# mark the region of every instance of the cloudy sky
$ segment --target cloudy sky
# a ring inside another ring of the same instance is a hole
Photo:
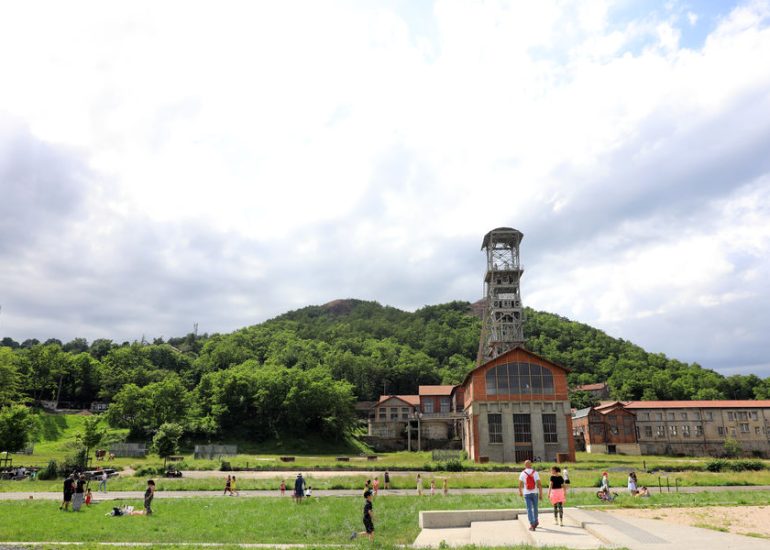
[[[523,231],[524,304],[585,322],[653,350],[727,373],[770,372],[770,3],[710,0],[481,2],[470,1],[216,2],[0,2],[0,337],[127,340],[184,335],[198,322],[200,332],[229,331],[304,306],[352,296],[412,310],[426,304],[481,298],[484,258],[479,249],[484,232],[509,225]]]

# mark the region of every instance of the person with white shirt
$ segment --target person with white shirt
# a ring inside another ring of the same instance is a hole
[[[519,477],[519,495],[524,498],[527,509],[527,514],[530,525],[529,530],[534,531],[538,525],[538,499],[542,499],[542,486],[538,472],[532,468],[532,463],[528,459],[525,463],[525,468],[521,473]]]

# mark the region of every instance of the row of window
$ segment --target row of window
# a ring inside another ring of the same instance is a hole
[[[518,362],[500,365],[488,370],[486,376],[486,395],[544,394],[554,394],[553,376],[550,370],[536,364]]]
[[[531,414],[513,414],[514,439],[516,443],[532,443]],[[487,417],[489,437],[489,443],[503,443],[502,413],[489,413]],[[556,414],[542,414],[542,420],[544,439],[545,443],[558,443],[556,419]]]
[[[669,434],[675,438],[680,432],[683,437],[691,437],[691,426],[687,425],[682,425],[680,430],[680,426],[672,424],[668,426]],[[657,425],[655,428],[655,437],[666,437],[666,425]],[[740,433],[751,433],[750,427],[748,423],[739,423]],[[653,426],[644,426],[644,434],[646,438],[653,438]],[[695,437],[703,437],[703,427],[700,425],[695,425]],[[720,426],[717,429],[719,436],[725,436],[728,432],[728,428]],[[755,435],[760,435],[765,430],[755,425],[754,430]],[[730,430],[731,435],[736,436],[736,428],[732,427]]]
[[[729,421],[752,420],[757,421],[759,417],[758,411],[727,411],[727,417]],[[701,413],[697,411],[691,411],[689,412],[670,412],[666,413],[666,419],[671,421],[680,420],[701,420]],[[640,420],[655,420],[659,421],[663,420],[664,413],[660,412],[654,413],[644,412],[639,415]],[[709,421],[713,420],[713,412],[709,411],[703,411],[703,420]]]
[[[389,418],[392,420],[408,419],[410,414],[410,407],[378,407],[378,420],[385,420]],[[440,413],[449,413],[451,409],[451,403],[450,398],[446,398],[442,397],[440,401]],[[434,413],[434,401],[430,399],[423,402],[423,413]]]

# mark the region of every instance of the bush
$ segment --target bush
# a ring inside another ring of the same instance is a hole
[[[464,467],[462,461],[458,459],[451,459],[446,462],[444,466],[444,470],[450,472],[460,472],[464,470]]]
[[[139,466],[135,471],[134,475],[140,477],[148,476],[165,475],[166,469],[162,466]]]
[[[61,466],[61,471],[65,476],[76,470],[81,470],[87,467],[88,459],[85,448],[80,448],[75,454],[67,456]]]
[[[232,467],[230,462],[228,461],[221,461],[220,471],[232,471]]]
[[[733,461],[730,465],[731,470],[736,471],[760,471],[765,469],[765,465],[762,461],[758,460],[750,460],[737,460]]]
[[[52,480],[57,478],[58,474],[58,463],[54,460],[50,460],[45,468],[42,468],[38,473],[37,478],[41,480]]]
[[[727,461],[722,459],[715,459],[706,463],[706,469],[710,472],[720,472],[727,469]]]

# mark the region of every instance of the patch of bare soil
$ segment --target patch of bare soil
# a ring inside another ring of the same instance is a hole
[[[760,536],[770,538],[770,506],[737,506],[733,507],[664,508],[648,509],[622,509],[607,511],[613,514],[627,518],[658,519],[672,523],[697,527],[715,529],[721,531],[744,535]]]

